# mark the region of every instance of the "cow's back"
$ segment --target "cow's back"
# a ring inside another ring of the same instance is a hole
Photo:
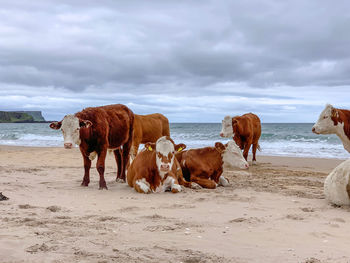
[[[242,115],[242,119],[244,119],[245,123],[245,128],[248,134],[247,135],[247,136],[251,136],[253,137],[253,141],[258,141],[261,135],[261,123],[260,118],[256,115],[252,113],[249,113]]]
[[[92,123],[93,136],[97,139],[99,144],[103,144],[106,143],[108,148],[115,148],[119,147],[124,144],[128,141],[132,133],[134,120],[134,114],[129,108],[124,105],[120,104],[114,104],[116,105],[111,105],[96,107],[87,108],[80,112],[75,115],[82,119],[90,120]]]
[[[155,165],[155,159],[154,152],[151,152],[145,149],[144,149],[137,155],[129,167],[127,175],[127,180],[128,184],[130,187],[134,187],[134,182],[136,175],[137,177],[141,176],[148,180],[150,175],[150,171],[152,170],[152,165],[156,166]]]
[[[135,133],[134,136],[138,136],[138,138],[141,138],[141,143],[154,142],[156,142],[160,137],[165,136],[170,136],[170,132],[168,119],[163,115],[158,113],[154,113],[156,114],[142,115],[135,115],[135,119],[134,130]]]

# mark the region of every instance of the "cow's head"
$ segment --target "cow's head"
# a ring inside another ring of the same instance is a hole
[[[156,143],[147,143],[145,144],[145,148],[150,151],[155,151],[156,157],[156,163],[159,173],[162,177],[167,173],[172,170],[172,169],[174,162],[175,156],[175,152],[180,151],[181,151],[186,148],[186,144],[175,144],[173,140],[169,137],[168,136],[164,136],[160,138],[159,138]]]
[[[59,129],[61,129],[63,134],[64,140],[64,147],[67,149],[71,149],[74,143],[75,144],[80,145],[81,142],[80,137],[80,128],[87,128],[91,126],[92,125],[91,121],[87,120],[81,120],[77,117],[73,115],[66,115],[61,122],[53,122],[50,124],[50,128],[58,130]]]
[[[224,165],[224,166],[228,166],[232,168],[236,168],[245,169],[249,168],[249,164],[248,163],[243,156],[242,152],[241,151],[234,141],[230,141],[225,145],[220,142],[215,142],[215,147],[219,152],[221,154]]]
[[[318,120],[314,125],[312,128],[312,132],[318,134],[329,134],[336,133],[337,126],[338,122],[339,114],[336,108],[329,104],[327,104],[323,111],[321,113]]]
[[[232,121],[232,117],[230,116],[225,116],[225,117],[222,121],[222,129],[219,136],[227,138],[233,137]]]

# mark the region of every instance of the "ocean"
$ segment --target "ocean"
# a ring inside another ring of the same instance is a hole
[[[274,124],[265,122],[262,126],[262,135],[259,142],[262,151],[257,153],[262,155],[283,156],[309,157],[326,158],[349,158],[350,154],[345,150],[339,138],[335,135],[318,135],[311,133],[312,123],[282,123]],[[45,147],[61,147],[63,144],[63,137],[61,131],[51,130],[48,123],[20,123],[16,124],[10,123],[0,123],[0,145],[26,146]],[[176,143],[185,143],[188,148],[195,148],[207,146],[213,146],[216,141],[227,142],[229,139],[224,139],[219,136],[221,129],[221,123],[170,123],[171,136]]]

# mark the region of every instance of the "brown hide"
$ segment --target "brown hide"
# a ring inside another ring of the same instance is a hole
[[[219,149],[215,147],[204,147],[206,148],[192,149],[188,150],[181,153],[177,153],[176,157],[179,162],[181,166],[184,178],[188,181],[196,183],[205,188],[209,188],[214,189],[219,182],[219,179],[223,172],[223,168],[222,167],[223,163],[221,153]]]
[[[129,152],[131,147],[134,117],[133,112],[126,106],[119,104],[104,106],[87,108],[75,114],[80,120],[89,120],[92,124],[89,128],[80,128],[80,140],[81,138],[80,150],[83,156],[85,172],[82,185],[87,187],[90,181],[89,172],[91,165],[91,161],[89,158],[90,153],[95,151],[98,156],[96,167],[100,176],[100,189],[107,188],[104,177],[105,161],[107,150],[108,148],[115,149],[114,153],[116,157],[116,161],[120,163],[117,176],[117,179],[125,180],[125,169],[129,156]],[[118,147],[123,147],[123,152],[121,157],[119,151]]]
[[[332,112],[332,116],[331,118],[335,126],[339,123],[344,123],[344,132],[345,134],[348,138],[350,141],[350,112],[349,110],[339,109],[333,108]]]
[[[135,114],[134,128],[133,135],[133,141],[132,145],[131,154],[133,158],[136,156],[139,146],[139,144],[143,144],[149,142],[156,142],[160,137],[165,136],[170,136],[169,121],[164,115],[157,113],[154,114],[144,115],[139,115]]]
[[[237,116],[232,118],[232,125],[234,136],[233,138],[237,145],[243,150],[244,150],[243,155],[246,160],[247,160],[249,150],[251,145],[253,145],[253,161],[256,161],[256,151],[259,147],[258,141],[261,135],[261,124],[260,120],[258,116],[252,113],[248,113],[241,116]]]

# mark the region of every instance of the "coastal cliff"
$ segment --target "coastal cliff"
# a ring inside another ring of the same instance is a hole
[[[14,112],[10,111],[0,111],[0,123],[26,123],[41,122],[45,122],[45,120],[42,115],[41,111],[18,111]]]

